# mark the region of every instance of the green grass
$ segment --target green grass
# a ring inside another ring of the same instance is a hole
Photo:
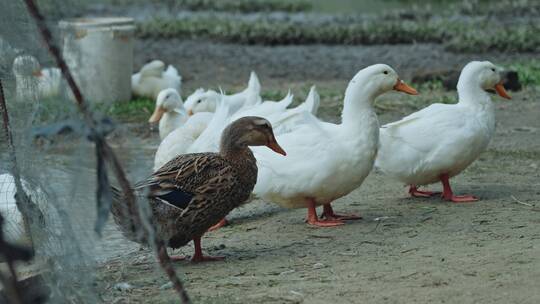
[[[274,45],[301,44],[345,44],[349,45],[362,44],[406,44],[420,42],[443,43],[448,50],[458,52],[470,52],[479,53],[489,51],[516,52],[540,52],[540,24],[513,24],[503,28],[494,21],[477,20],[458,23],[450,18],[436,18],[413,20],[404,20],[394,17],[364,20],[337,19],[331,22],[297,22],[285,20],[273,20],[262,17],[250,21],[224,17],[189,17],[182,19],[155,19],[139,24],[137,34],[141,38],[183,38],[196,39],[203,38],[232,43]]]
[[[139,38],[206,38],[226,42],[249,44],[281,45],[286,44],[371,44],[394,43],[431,42],[443,42],[448,36],[448,30],[454,27],[451,23],[443,25],[438,22],[426,24],[410,21],[391,21],[368,23],[346,23],[332,22],[321,24],[300,23],[289,21],[280,21],[261,19],[254,21],[248,21],[229,18],[190,18],[173,20],[156,19],[139,24],[137,33]]]
[[[306,0],[99,0],[97,1],[106,4],[126,6],[127,5],[133,5],[150,4],[154,5],[167,6],[172,9],[194,11],[212,11],[235,12],[249,13],[250,12],[269,12],[273,11],[296,12],[309,11],[312,7],[311,2]]]
[[[517,52],[540,52],[540,27],[537,23],[531,24],[512,25],[507,27],[497,26],[494,24],[484,23],[472,24],[469,29],[455,33],[450,42],[446,44],[446,48],[451,51],[458,52],[474,52],[476,53],[490,51]],[[496,30],[488,30],[496,27]],[[487,30],[482,30],[483,27]]]
[[[509,69],[517,71],[520,80],[523,85],[530,86],[540,86],[540,59],[535,60],[531,60],[524,62],[519,62],[510,64],[506,66]]]
[[[440,80],[432,80],[428,81],[419,83],[413,83],[413,87],[417,89],[419,91],[425,91],[442,90],[444,89],[443,84],[444,83]]]
[[[154,110],[155,104],[153,100],[145,98],[138,98],[132,100],[128,102],[119,102],[114,104],[110,106],[100,106],[99,110],[105,114],[112,117],[117,120],[124,122],[138,122],[147,121],[150,116]]]

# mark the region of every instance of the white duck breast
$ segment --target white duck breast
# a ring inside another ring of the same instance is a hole
[[[358,219],[358,216],[341,216],[334,213],[330,204],[334,200],[348,194],[361,185],[371,170],[377,153],[379,128],[378,120],[372,106],[376,96],[393,89],[405,91],[416,95],[416,91],[402,83],[393,69],[386,65],[378,64],[366,68],[358,72],[348,85],[345,95],[341,124],[335,124],[318,121],[314,116],[307,122],[291,132],[277,137],[277,140],[287,153],[287,157],[276,157],[264,150],[256,147],[253,149],[258,163],[258,177],[254,192],[257,196],[289,208],[308,208],[308,223],[317,226],[334,226],[343,224],[343,219]],[[318,219],[314,208],[319,205],[324,205],[323,220]]]
[[[508,97],[501,84],[497,68],[490,62],[475,62],[466,65],[461,73],[458,84],[459,103],[455,104],[433,104],[398,121],[383,126],[380,131],[381,147],[377,157],[376,166],[390,176],[407,184],[411,185],[410,193],[414,196],[430,196],[431,192],[417,191],[416,186],[442,181],[445,190],[443,195],[446,199],[456,201],[470,201],[476,199],[471,196],[458,197],[452,194],[448,179],[460,173],[472,163],[487,147],[493,135],[495,128],[495,116],[494,107],[486,89],[496,88],[497,92],[504,97]]]

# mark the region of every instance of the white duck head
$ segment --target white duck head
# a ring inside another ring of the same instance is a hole
[[[150,123],[155,123],[159,121],[165,113],[177,112],[177,113],[185,115],[187,114],[184,107],[181,97],[176,89],[169,88],[161,91],[158,95],[156,101],[156,106],[154,111],[152,115],[149,120]]]
[[[497,93],[499,95],[504,98],[511,99],[511,98],[504,89],[500,75],[501,70],[491,62],[487,61],[472,61],[465,66],[462,71],[459,78],[457,88],[460,97],[464,94],[469,97],[467,94],[474,94],[480,91],[490,90],[494,89]],[[460,98],[460,101],[469,99],[474,100],[474,96],[469,96],[473,98]]]
[[[39,77],[42,75],[41,71],[41,67],[38,61],[35,57],[28,55],[23,55],[15,58],[12,69],[16,77],[31,77],[29,76]]]
[[[196,113],[203,112],[215,112],[218,102],[221,99],[220,94],[212,90],[204,91],[204,89],[200,88],[190,95],[186,100],[185,107],[189,115],[192,115]]]
[[[376,97],[386,92],[393,90],[401,91],[413,95],[418,94],[416,90],[404,83],[399,77],[395,70],[385,64],[376,64],[367,67],[361,70],[352,78],[346,91],[346,95],[357,97],[364,97],[363,99],[367,98],[372,103]]]
[[[397,73],[389,66],[385,64],[376,64],[367,67],[359,71],[350,81],[345,93],[344,106],[342,113],[342,122],[346,124],[358,122],[358,113],[363,112],[364,109],[371,109],[373,103],[378,96],[386,92],[393,90],[399,91],[413,95],[418,95],[417,91],[413,88],[407,85],[399,78]]]

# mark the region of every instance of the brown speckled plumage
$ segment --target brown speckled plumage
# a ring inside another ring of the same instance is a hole
[[[259,125],[262,118],[254,117],[248,117],[237,120],[223,131],[222,143],[220,153],[200,153],[181,155],[170,161],[145,180],[136,184],[134,188],[138,197],[147,197],[152,211],[152,222],[159,236],[166,241],[169,247],[176,248],[183,246],[194,238],[203,235],[208,229],[249,198],[257,179],[257,171],[256,160],[247,145],[267,145],[270,141],[274,140],[270,124],[263,126]],[[119,192],[115,191],[115,197],[112,207],[114,219],[126,237],[137,242],[147,242],[137,238],[137,234],[130,220],[123,216],[123,210],[125,206]],[[254,125],[253,121],[259,122]]]

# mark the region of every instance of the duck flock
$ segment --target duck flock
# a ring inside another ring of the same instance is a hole
[[[350,81],[345,91],[341,123],[337,124],[323,121],[316,116],[320,101],[316,88],[312,87],[306,100],[297,107],[289,108],[294,98],[290,93],[279,101],[263,101],[260,95],[261,86],[256,74],[252,72],[246,89],[234,95],[227,95],[210,90],[199,89],[189,96],[184,104],[179,93],[180,79],[177,74],[178,86],[174,88],[169,87],[156,94],[156,108],[149,121],[158,124],[161,141],[155,156],[153,175],[135,185],[136,192],[147,198],[152,208],[157,231],[172,249],[182,246],[193,240],[195,244],[194,262],[221,259],[203,255],[200,242],[201,237],[206,231],[216,229],[225,224],[225,217],[230,211],[254,198],[262,199],[287,208],[307,208],[306,224],[318,227],[333,227],[343,225],[345,221],[361,219],[360,215],[336,213],[331,203],[360,187],[375,165],[389,177],[409,185],[409,195],[416,197],[428,197],[439,195],[445,200],[457,203],[477,201],[474,195],[455,195],[448,180],[464,170],[485,150],[493,135],[495,127],[495,114],[490,95],[486,90],[493,90],[502,97],[510,99],[502,84],[499,67],[487,61],[472,61],[463,68],[457,86],[459,101],[454,104],[433,104],[398,121],[380,126],[373,105],[376,98],[390,90],[417,96],[417,91],[402,81],[395,70],[385,64],[376,64],[360,70]],[[120,211],[124,204],[121,194],[116,192],[113,209],[114,219],[128,238],[137,241],[135,233]],[[151,62],[141,70],[141,75],[151,65],[160,68],[159,72],[152,72],[165,83],[172,78],[162,64]],[[443,193],[437,193],[419,189],[419,187],[437,182],[443,183]],[[316,209],[322,205],[322,213],[318,214]]]
[[[261,86],[257,75],[252,71],[246,89],[230,96],[212,90],[198,89],[183,101],[181,94],[181,77],[175,68],[155,59],[131,77],[133,94],[156,99],[156,107],[148,122],[158,123],[161,142],[155,154],[153,173],[146,179],[135,184],[134,191],[149,202],[156,231],[170,248],[179,248],[193,240],[195,244],[194,262],[223,259],[203,255],[200,242],[203,233],[226,225],[226,215],[235,208],[257,198],[288,208],[307,208],[307,225],[319,227],[334,227],[342,225],[347,221],[361,219],[358,214],[342,214],[334,211],[333,202],[358,188],[375,166],[388,176],[409,186],[409,194],[414,197],[429,197],[440,195],[444,200],[459,203],[477,201],[474,195],[456,195],[452,190],[449,180],[463,171],[486,149],[495,131],[495,113],[489,90],[493,90],[502,97],[510,99],[502,84],[499,67],[487,61],[474,61],[465,65],[459,78],[457,89],[459,100],[454,104],[432,104],[395,122],[380,126],[373,105],[377,97],[390,91],[418,95],[416,90],[403,82],[393,68],[385,64],[375,64],[360,70],[351,80],[346,88],[340,124],[327,122],[316,117],[321,99],[313,86],[305,101],[296,107],[290,107],[294,99],[290,93],[279,101],[267,101],[260,98]],[[120,191],[113,189],[114,197],[112,207],[114,220],[128,239],[143,243],[124,211],[125,201]],[[443,192],[437,193],[418,188],[441,181]],[[44,93],[57,90],[48,85],[41,85]],[[30,67],[29,73],[38,73],[34,63]],[[319,215],[316,209],[320,205],[323,209]]]

